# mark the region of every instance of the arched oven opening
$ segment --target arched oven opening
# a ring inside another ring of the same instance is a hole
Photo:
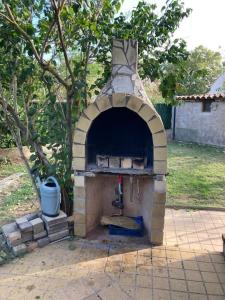
[[[86,146],[87,168],[89,170],[99,170],[103,169],[110,172],[113,169],[131,169],[134,173],[136,169],[150,171],[153,166],[153,148],[152,135],[146,122],[136,113],[124,107],[122,108],[112,108],[100,114],[93,122],[87,136]]]

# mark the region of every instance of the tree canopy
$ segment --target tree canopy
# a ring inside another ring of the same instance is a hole
[[[152,80],[165,78],[165,65],[169,64],[173,66],[180,64],[187,58],[188,54],[185,41],[181,39],[174,39],[173,34],[183,19],[189,15],[191,9],[185,9],[181,0],[168,0],[165,5],[158,14],[155,5],[140,1],[129,17],[119,12],[123,0],[8,0],[0,2],[0,104],[19,146],[22,143],[27,144],[33,152],[31,158],[30,167],[37,170],[41,176],[56,175],[64,189],[64,198],[70,198],[72,194],[71,173],[73,138],[73,129],[79,113],[86,107],[91,96],[97,94],[109,76],[111,63],[111,46],[113,38],[130,39],[136,39],[139,43],[139,71],[142,78],[148,78]],[[88,78],[93,61],[101,65],[101,76],[90,82]],[[164,89],[164,95],[174,95],[175,89]],[[43,147],[47,145],[52,155],[47,155]]]

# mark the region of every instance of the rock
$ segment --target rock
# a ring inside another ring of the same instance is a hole
[[[46,238],[42,238],[37,241],[37,243],[39,247],[43,247],[49,244],[50,242],[49,237],[44,237]]]
[[[69,235],[69,230],[67,229],[53,234],[50,234],[49,237],[50,242],[52,242],[60,239]]]
[[[19,256],[25,254],[27,252],[27,248],[25,244],[23,243],[19,245],[12,248],[13,253],[15,256]]]

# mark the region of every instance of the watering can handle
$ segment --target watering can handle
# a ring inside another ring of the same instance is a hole
[[[60,187],[56,179],[54,178],[56,177],[51,176],[47,178],[45,182],[46,183],[50,181],[48,180],[51,180],[55,183],[58,190],[60,191]]]

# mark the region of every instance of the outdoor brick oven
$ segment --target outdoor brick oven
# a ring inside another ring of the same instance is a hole
[[[166,182],[165,175],[167,171],[167,142],[164,127],[160,117],[145,92],[144,88],[137,71],[137,54],[138,46],[136,41],[114,40],[112,52],[112,74],[110,79],[94,102],[85,109],[77,122],[74,135],[73,168],[75,172],[74,195],[74,225],[75,235],[85,237],[98,226],[102,215],[113,215],[118,209],[112,206],[112,202],[115,198],[115,190],[118,174],[122,174],[124,185],[124,208],[123,212],[125,216],[143,216],[146,230],[150,241],[154,244],[161,244],[163,240],[163,235],[166,191]]]

